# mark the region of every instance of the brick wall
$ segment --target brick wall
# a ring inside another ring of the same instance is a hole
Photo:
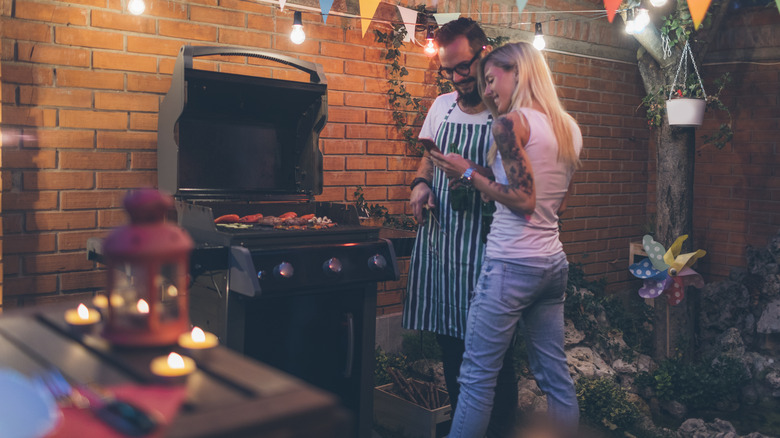
[[[104,235],[127,220],[119,205],[127,189],[156,185],[156,133],[159,102],[168,89],[175,56],[181,44],[232,45],[275,50],[322,64],[328,79],[329,121],[320,137],[325,159],[325,191],[317,200],[350,202],[356,186],[363,186],[367,200],[384,204],[393,213],[407,212],[408,187],[419,157],[409,154],[392,123],[385,95],[387,88],[383,48],[368,34],[362,38],[358,20],[331,15],[324,26],[319,15],[303,13],[307,41],[298,47],[288,41],[293,12],[264,4],[237,0],[210,0],[183,2],[147,1],[147,12],[138,18],[122,12],[120,0],[83,0],[75,2],[3,0],[2,45],[3,156],[2,171],[3,252],[5,307],[56,299],[62,295],[89,294],[105,285],[104,273],[86,259],[86,238]],[[617,24],[574,17],[545,26],[545,34],[569,52],[547,54],[567,107],[580,122],[585,138],[584,163],[576,178],[570,212],[565,213],[563,239],[571,260],[582,263],[587,274],[606,277],[615,291],[633,285],[626,268],[629,242],[641,238],[652,193],[647,184],[653,156],[641,111],[636,111],[643,93],[636,67],[632,63],[634,43]],[[417,47],[403,49],[409,87],[430,102],[436,92],[431,85],[436,66]],[[294,79],[295,72],[258,59],[226,61],[197,60],[197,68]],[[399,312],[408,261],[401,260],[404,275],[400,281],[382,284],[379,296],[380,313]],[[530,25],[516,31],[500,24],[500,14],[475,15],[491,34],[529,40]],[[499,1],[482,4],[481,12],[507,12],[514,6]],[[440,2],[440,12],[455,12],[460,2]],[[382,2],[378,14],[393,14],[393,8]],[[528,6],[553,8],[533,1]]]

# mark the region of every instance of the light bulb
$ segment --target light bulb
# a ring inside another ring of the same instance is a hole
[[[637,33],[636,28],[636,22],[633,9],[629,9],[626,11],[625,28],[626,33],[633,35]]]
[[[427,42],[424,48],[424,53],[428,56],[434,56],[436,53],[436,48],[434,44],[434,40],[433,29],[429,27],[426,37]]]
[[[143,0],[130,0],[127,7],[128,11],[129,12],[134,15],[138,15],[142,14],[145,10],[145,4]]]
[[[535,34],[534,39],[532,44],[536,49],[540,51],[544,49],[546,45],[542,31],[540,22],[535,23]]]
[[[635,26],[634,33],[641,33],[644,29],[650,22],[649,14],[647,9],[643,8],[637,8],[635,15]]]
[[[305,40],[305,33],[302,24],[301,11],[294,11],[294,21],[291,32],[290,37],[291,41],[295,44],[302,44]]]
[[[667,2],[667,0],[651,0],[650,3],[655,7],[660,7],[664,6]]]

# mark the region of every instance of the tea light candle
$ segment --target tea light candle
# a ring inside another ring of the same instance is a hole
[[[77,309],[68,309],[65,313],[65,320],[68,325],[75,329],[86,331],[91,330],[101,319],[100,314],[97,310],[88,308],[82,303],[80,303]]]
[[[194,360],[188,357],[180,355],[172,351],[168,356],[161,356],[154,358],[150,364],[150,371],[156,376],[168,381],[178,381],[185,378],[197,369]]]

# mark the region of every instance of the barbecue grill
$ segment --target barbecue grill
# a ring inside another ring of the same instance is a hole
[[[376,282],[399,278],[393,244],[379,237],[379,228],[361,226],[353,205],[313,201],[322,191],[322,155],[319,148],[319,134],[327,120],[327,85],[321,65],[270,52],[235,48],[183,46],[178,54],[170,88],[161,105],[158,133],[158,187],[174,195],[177,222],[191,234],[196,244],[191,263],[190,314],[192,322],[217,334],[225,346],[283,370],[338,395],[355,417],[354,436],[369,437],[372,412]],[[193,58],[213,55],[255,57],[281,63],[309,74],[309,82],[257,77],[193,69]],[[287,212],[330,219],[336,226],[269,227],[253,223],[239,229],[215,224],[214,219],[227,214],[279,216]]]

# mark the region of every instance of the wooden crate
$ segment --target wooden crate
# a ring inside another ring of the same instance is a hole
[[[392,431],[399,431],[411,438],[437,438],[437,425],[451,420],[452,414],[452,408],[449,404],[433,410],[420,406],[392,393],[392,383],[374,388],[374,422]],[[441,401],[447,397],[447,392],[437,388]]]

